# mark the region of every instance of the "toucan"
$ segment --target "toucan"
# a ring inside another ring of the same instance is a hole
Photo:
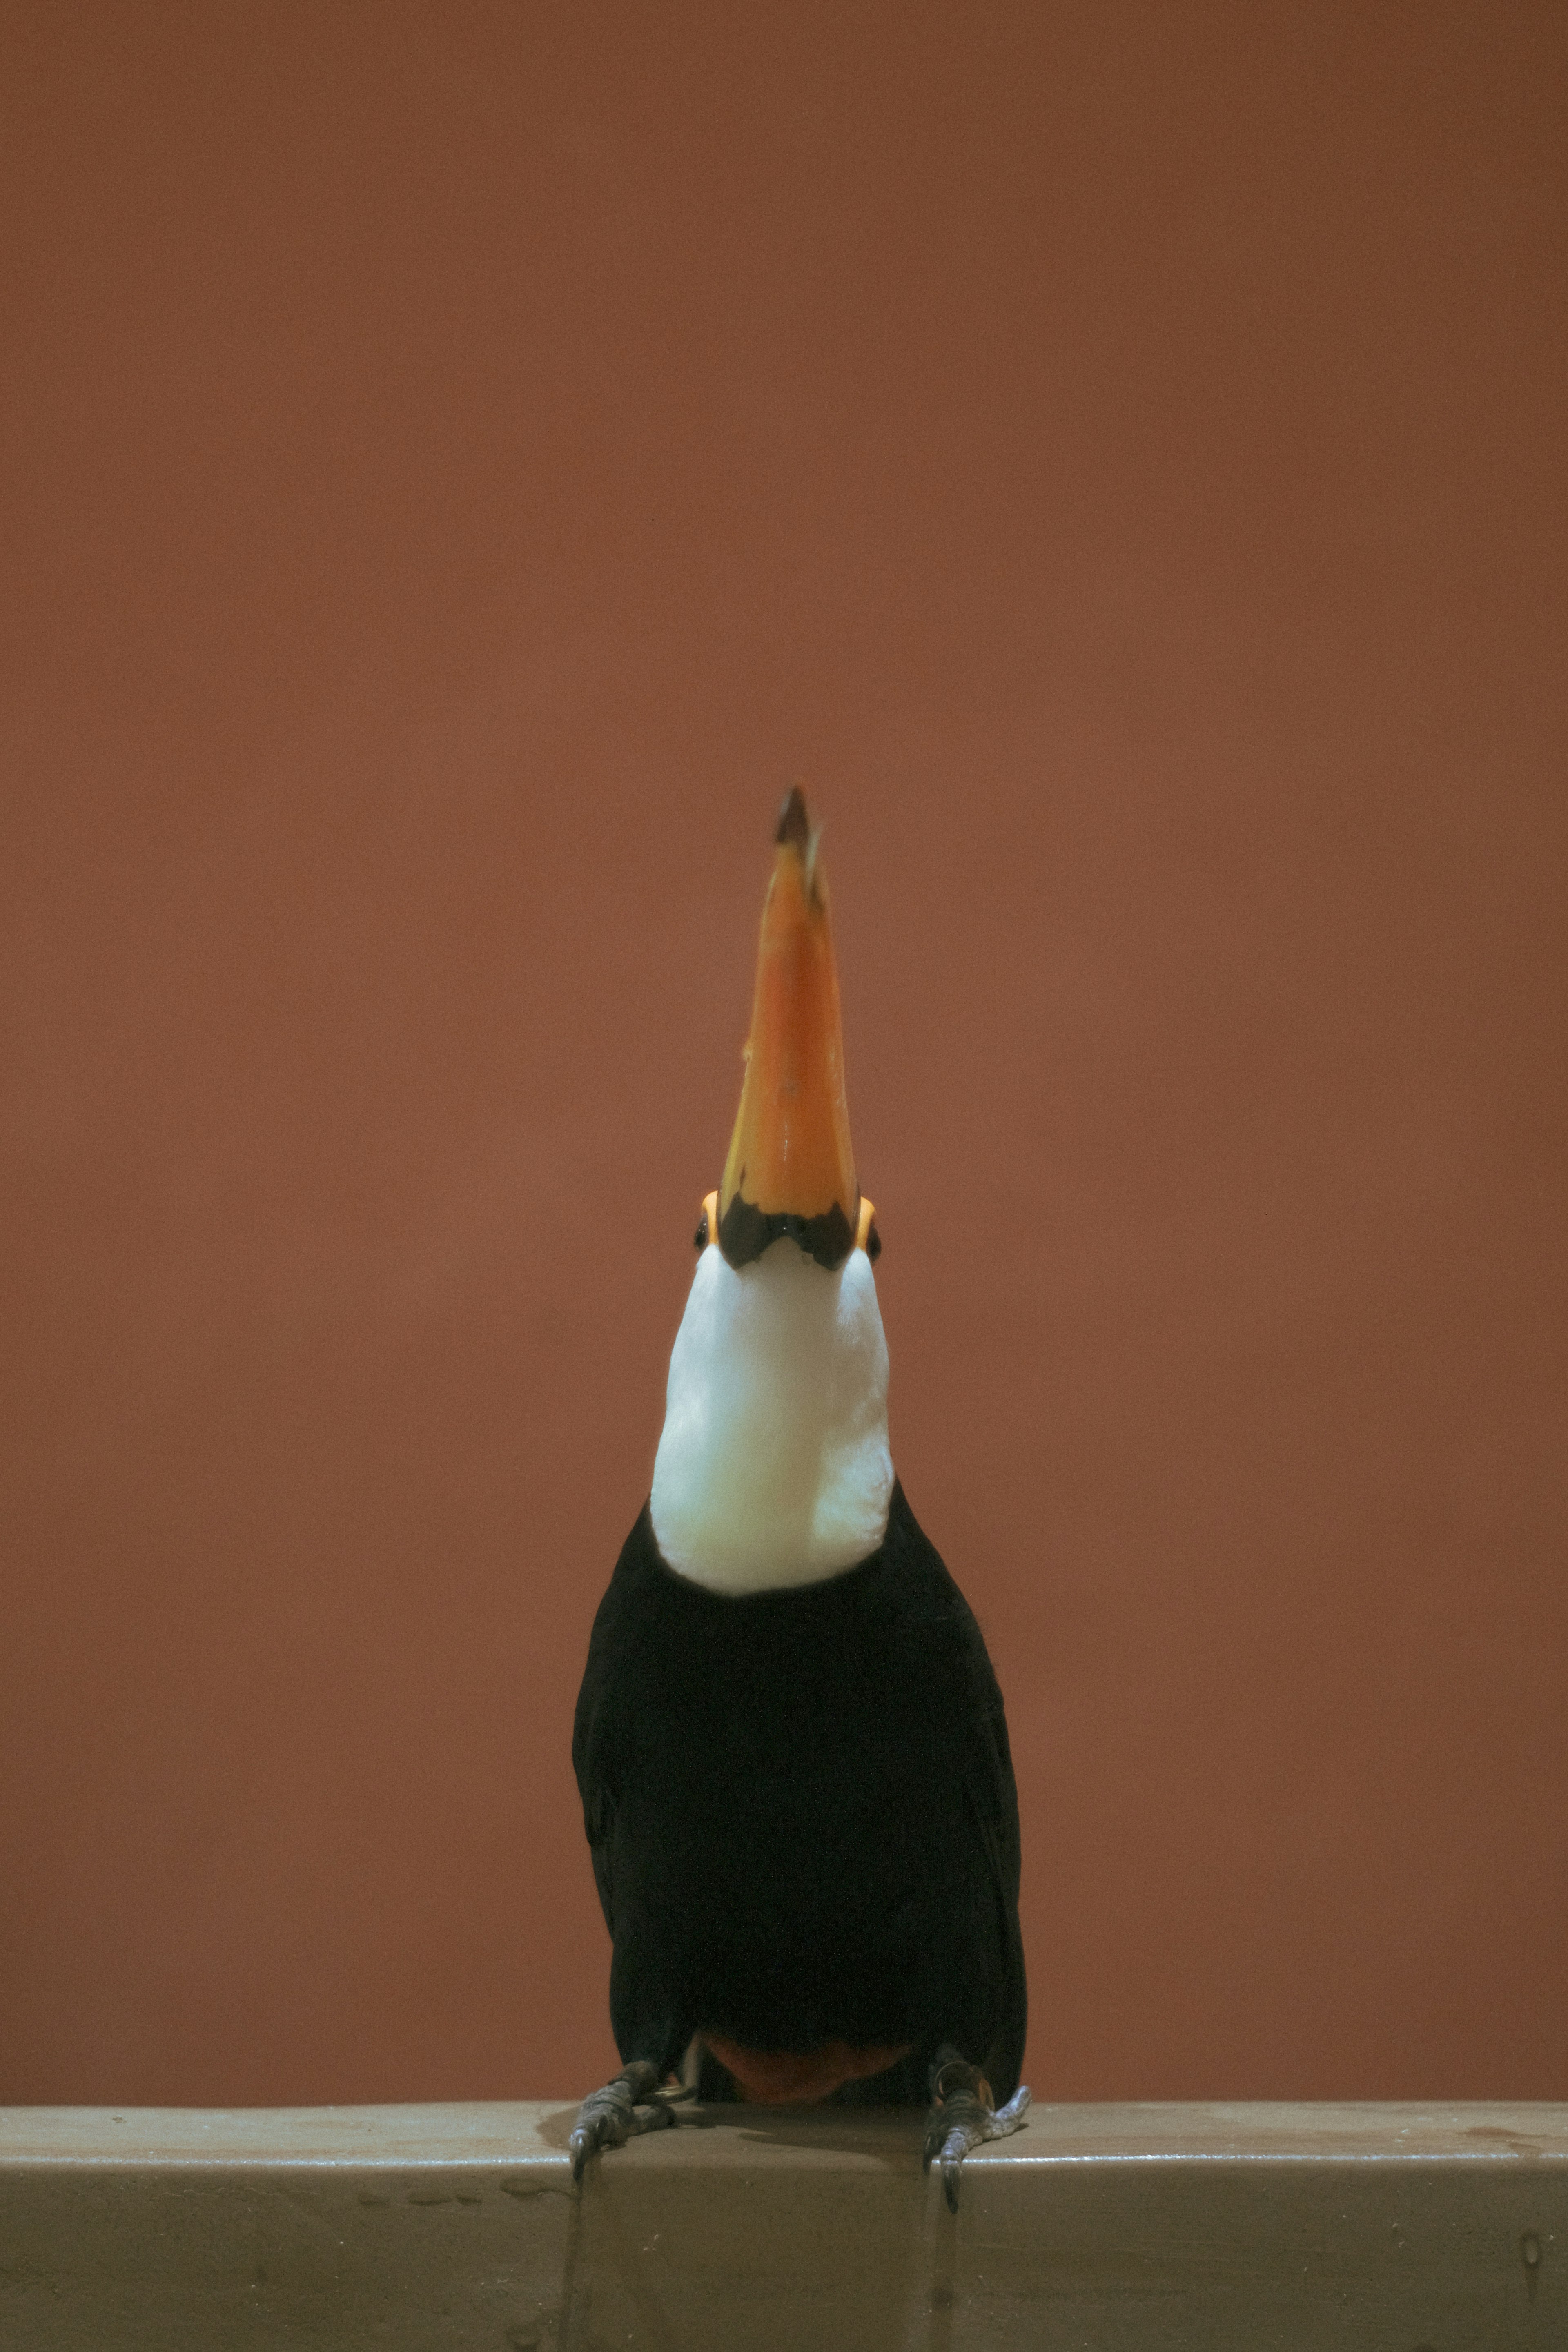
[[[823,861],[803,795],[792,790],[780,817],[763,919],[741,1103],[720,1187],[707,1196],[696,1231],[697,1268],[673,1348],[651,1488],[596,1613],[574,1723],[573,1755],[599,1896],[613,1944],[609,2011],[623,2071],[581,2106],[570,2141],[574,2179],[597,2151],[675,2122],[678,2099],[926,2106],[925,2168],[939,2155],[952,2210],[966,2151],[1022,2124],[1026,1990],[1019,1919],[1020,1828],[1003,1699],[976,1621],[907,1501],[888,1448],[888,1355],[873,1268],[881,1246],[873,1206],[858,1191],[847,1109],[839,996]]]

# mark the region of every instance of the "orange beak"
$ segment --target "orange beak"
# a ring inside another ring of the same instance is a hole
[[[785,803],[776,835],[775,862],[763,913],[753,1005],[741,1104],[718,1198],[717,1239],[725,1257],[737,1268],[753,1260],[780,1234],[790,1234],[809,1255],[831,1269],[843,1263],[859,1237],[860,1201],[850,1139],[844,1076],[840,1006],[825,877],[802,793],[795,788]]]

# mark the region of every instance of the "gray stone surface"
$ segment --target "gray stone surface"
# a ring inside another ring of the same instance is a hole
[[[564,2147],[572,2110],[535,2104],[267,2111],[0,2109],[0,2346],[11,2352],[227,2352],[228,2347],[1379,2347],[1379,2352],[1568,2343],[1568,2106],[1037,2105],[1026,2132],[970,2159],[956,2224],[919,2169],[919,2117],[708,2109],[606,2158],[574,2195]]]

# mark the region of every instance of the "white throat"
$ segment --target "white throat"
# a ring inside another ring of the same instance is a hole
[[[893,1476],[887,1431],[888,1355],[871,1266],[862,1248],[832,1275],[808,1258],[793,1240],[782,1237],[756,1262],[737,1272],[714,1244],[702,1251],[670,1360],[665,1421],[655,1464],[651,1502],[653,1530],[663,1558],[678,1572],[717,1591],[744,1593],[820,1581],[868,1557],[884,1538]]]

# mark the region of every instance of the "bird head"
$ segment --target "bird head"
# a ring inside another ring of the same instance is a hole
[[[871,1203],[860,1195],[849,1137],[838,990],[824,868],[802,793],[792,790],[781,814],[763,918],[741,1102],[721,1184],[706,1199],[697,1230],[699,1264],[673,1352],[651,1500],[654,1531],[666,1561],[679,1573],[718,1590],[739,1592],[814,1582],[864,1559],[882,1541],[892,1483],[886,1420],[887,1352],[871,1267],[880,1245]]]

